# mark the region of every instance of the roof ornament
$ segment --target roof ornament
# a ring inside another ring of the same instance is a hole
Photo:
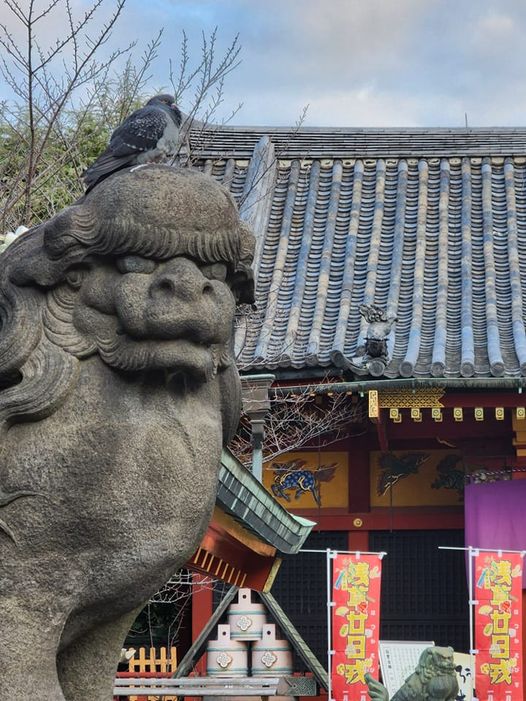
[[[389,361],[388,347],[387,340],[393,325],[398,319],[393,316],[387,316],[386,310],[376,305],[361,304],[359,308],[360,313],[369,324],[365,337],[365,343],[357,349],[358,355],[347,361],[347,367],[357,375],[370,375],[377,378],[382,376]]]

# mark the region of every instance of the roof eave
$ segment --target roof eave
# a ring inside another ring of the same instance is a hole
[[[284,554],[296,554],[301,548],[316,523],[290,513],[279,504],[266,490],[263,486],[228,450],[224,450],[222,455],[217,496],[216,500],[219,506],[239,521],[247,528]]]

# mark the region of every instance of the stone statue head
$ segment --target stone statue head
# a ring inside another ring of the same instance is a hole
[[[36,419],[51,414],[75,381],[80,361],[95,356],[119,373],[163,372],[181,383],[198,385],[217,377],[231,396],[231,384],[236,372],[231,348],[235,304],[253,301],[253,281],[250,267],[255,239],[239,218],[233,198],[217,182],[199,172],[158,165],[124,171],[100,183],[82,200],[19,238],[2,254],[0,270],[0,427],[19,418]],[[238,407],[229,402],[224,421],[225,440],[236,426]]]
[[[420,657],[416,672],[425,688],[430,701],[454,701],[458,693],[458,684],[455,672],[454,651],[451,647],[445,647],[436,646],[425,649]]]

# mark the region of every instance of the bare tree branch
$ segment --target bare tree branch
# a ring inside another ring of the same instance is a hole
[[[344,394],[336,394],[331,397],[315,395],[306,389],[295,394],[277,397],[271,395],[271,410],[267,416],[263,449],[264,462],[268,462],[283,454],[308,446],[324,447],[360,432],[365,413],[364,402],[353,402],[351,398]],[[251,464],[252,454],[250,418],[243,413],[237,435],[229,447],[235,455],[247,468]]]

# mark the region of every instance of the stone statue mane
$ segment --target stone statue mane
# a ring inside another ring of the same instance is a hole
[[[213,508],[221,449],[236,429],[240,408],[239,380],[231,349],[235,304],[253,302],[252,257],[254,238],[240,219],[230,194],[212,179],[197,172],[158,165],[123,171],[98,184],[84,199],[14,241],[0,259],[0,603],[2,666],[0,697],[16,701],[39,698],[57,701],[109,701],[122,641],[142,604],[187,560],[200,541]]]

